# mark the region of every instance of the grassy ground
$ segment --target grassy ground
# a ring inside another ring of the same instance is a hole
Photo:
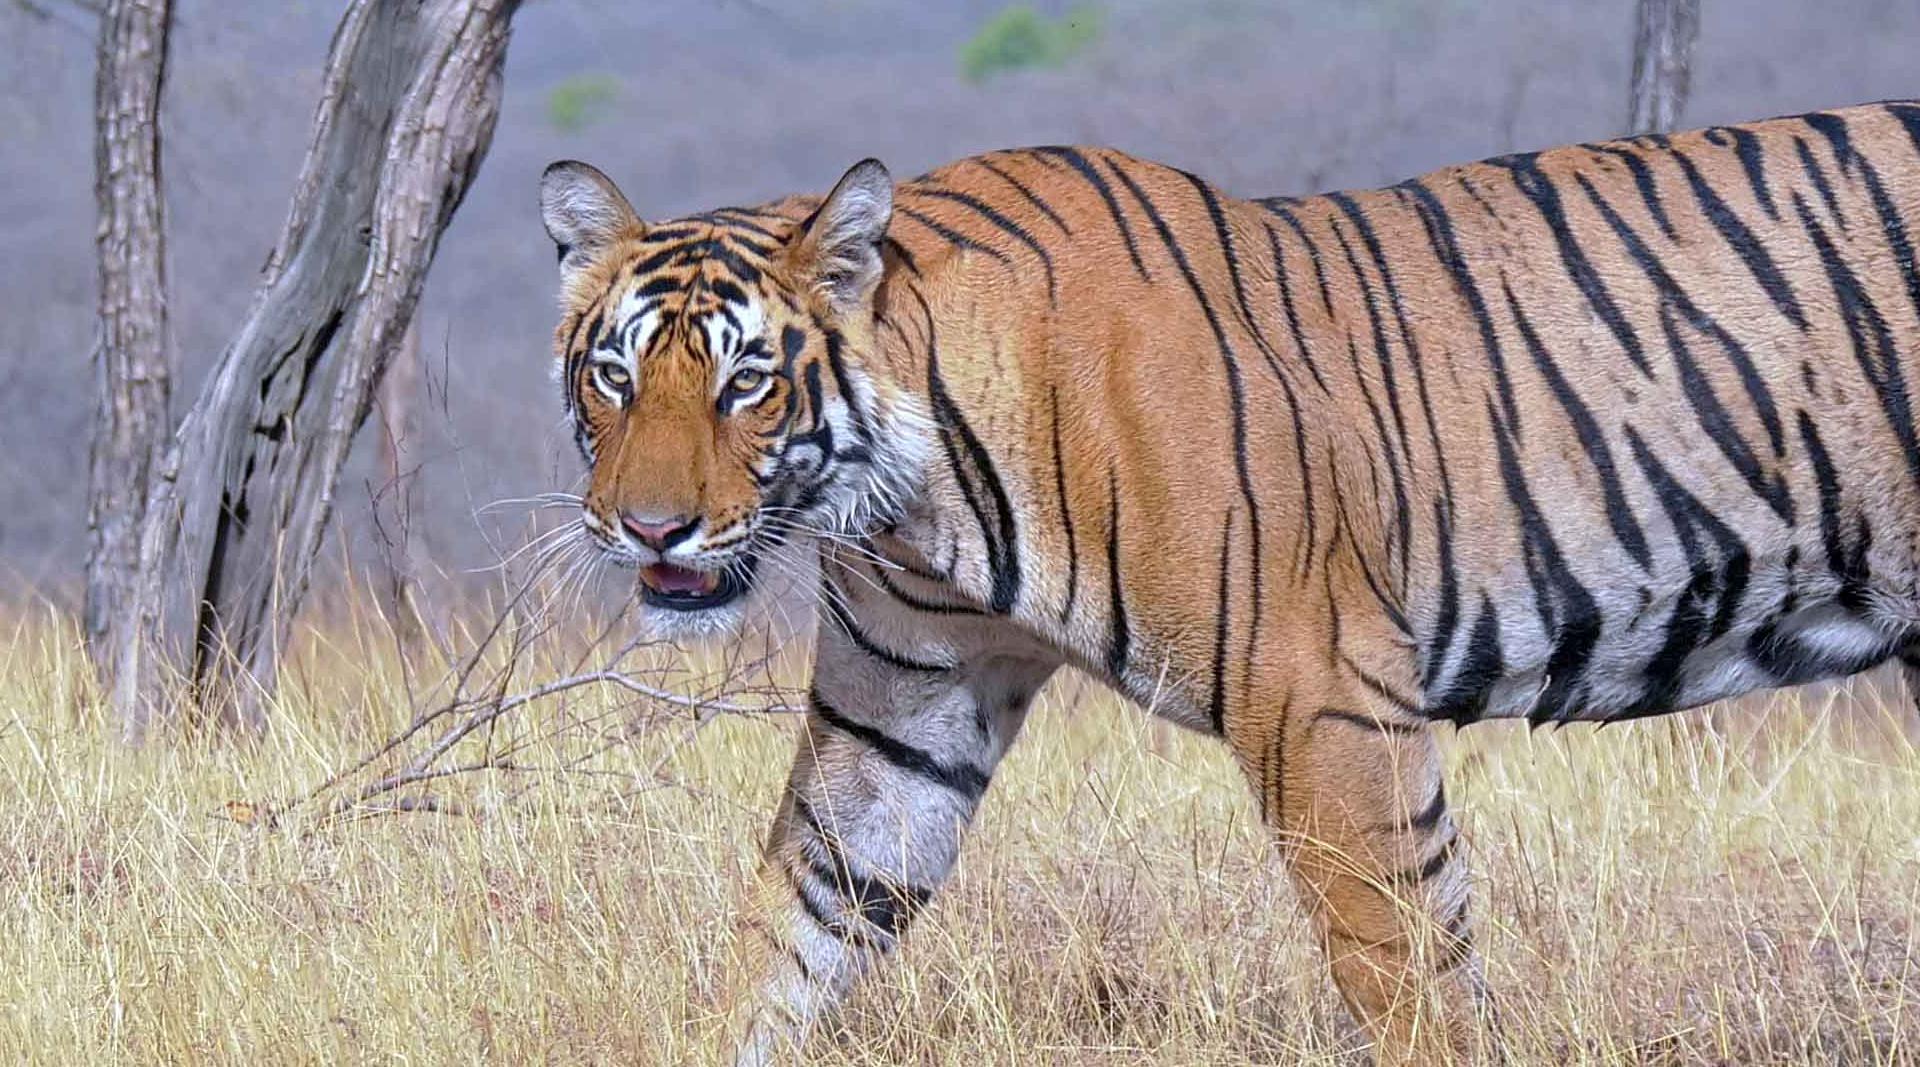
[[[296,815],[272,832],[230,818],[227,803],[290,797],[373,746],[407,715],[392,665],[346,638],[298,657],[278,728],[258,746],[185,741],[131,753],[107,741],[70,625],[43,612],[0,632],[0,1060],[39,1062],[704,1062],[695,1038],[711,1011],[734,892],[749,869],[788,756],[790,720],[722,719],[684,746],[678,722],[624,733],[582,773],[469,776],[438,784],[486,815],[401,814],[322,824]],[[1670,720],[1558,733],[1492,725],[1448,739],[1451,789],[1475,859],[1482,943],[1516,1063],[1920,1063],[1920,758],[1877,700],[1785,695],[1760,720],[1732,715],[1724,744]],[[819,1064],[1343,1064],[1363,1062],[1234,767],[1215,744],[1161,727],[1096,692],[1063,687],[1050,695],[991,792],[954,884],[911,935],[901,963],[870,984],[815,1058]],[[527,709],[535,724],[593,721],[575,704]],[[581,731],[560,729],[549,757],[562,758]]]

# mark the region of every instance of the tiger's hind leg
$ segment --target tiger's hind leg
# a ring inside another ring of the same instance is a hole
[[[1264,819],[1276,833],[1346,1006],[1374,1037],[1381,1065],[1456,1063],[1469,1058],[1484,1039],[1482,982],[1470,927],[1469,874],[1446,802],[1438,750],[1427,726],[1400,709],[1378,709],[1379,699],[1358,689],[1353,700],[1262,716],[1249,712],[1227,733],[1256,791]]]

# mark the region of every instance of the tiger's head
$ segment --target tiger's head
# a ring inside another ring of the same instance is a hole
[[[590,165],[566,160],[547,167],[541,182],[542,220],[559,253],[563,315],[555,336],[557,371],[578,446],[591,471],[579,521],[609,561],[636,569],[650,624],[664,636],[723,634],[737,630],[773,556],[797,561],[816,538],[857,535],[896,513],[910,493],[926,447],[924,407],[885,373],[876,337],[874,302],[884,274],[883,244],[892,213],[892,178],[878,161],[855,165],[811,213],[730,209],[654,224],[643,223],[611,180]]]

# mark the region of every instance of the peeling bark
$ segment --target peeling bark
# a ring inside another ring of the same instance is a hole
[[[335,34],[310,144],[283,233],[264,269],[252,307],[169,447],[148,503],[133,606],[139,632],[124,647],[110,698],[131,741],[190,698],[210,717],[247,730],[262,729],[281,647],[305,591],[353,436],[367,416],[376,385],[407,330],[437,244],[486,153],[497,116],[509,22],[520,0],[354,0]]]

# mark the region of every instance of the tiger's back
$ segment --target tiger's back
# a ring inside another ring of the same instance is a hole
[[[1892,104],[1630,142],[1574,147],[1445,170],[1382,192],[1271,206],[1350,291],[1336,333],[1359,336],[1360,361],[1346,363],[1348,395],[1362,398],[1364,466],[1384,473],[1375,563],[1388,590],[1400,579],[1407,631],[1417,645],[1420,713],[1463,723],[1484,715],[1605,719],[1673,711],[1759,688],[1859,672],[1905,650],[1916,626],[1914,534],[1920,515],[1920,460],[1912,398],[1920,333],[1920,287],[1907,226],[1920,214],[1920,108]]]

